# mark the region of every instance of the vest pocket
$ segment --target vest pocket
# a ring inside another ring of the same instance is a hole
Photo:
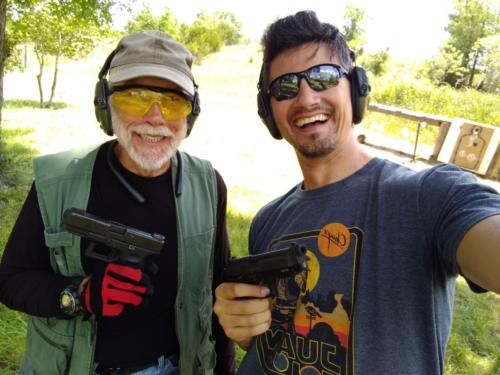
[[[55,267],[55,271],[63,275],[70,275],[71,273],[65,253],[65,248],[70,249],[73,245],[74,235],[68,232],[62,231],[64,232],[53,232],[47,229],[44,231],[45,243],[50,250],[51,264]]]
[[[59,320],[52,318],[44,318],[30,317],[28,328],[26,351],[20,371],[20,375],[29,374],[46,375],[67,374],[69,367],[73,342],[74,320]]]

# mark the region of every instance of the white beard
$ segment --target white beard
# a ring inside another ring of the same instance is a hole
[[[181,142],[186,136],[187,127],[184,125],[182,133],[176,134],[169,129],[166,125],[154,126],[146,123],[135,125],[126,129],[116,112],[111,108],[112,127],[119,143],[125,150],[133,162],[134,162],[142,169],[148,171],[153,171],[161,169],[171,158],[177,150]],[[140,147],[132,142],[133,133],[152,135],[150,136],[163,136],[170,137],[171,141],[168,145],[144,147]]]

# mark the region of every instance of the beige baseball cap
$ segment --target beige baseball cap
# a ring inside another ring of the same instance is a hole
[[[178,85],[188,94],[194,96],[194,78],[191,71],[193,59],[192,55],[187,48],[175,40],[169,35],[159,31],[153,30],[144,30],[132,33],[122,38],[118,44],[111,62],[109,72],[109,81],[112,86],[118,83],[132,79],[146,76],[162,78],[170,81]]]

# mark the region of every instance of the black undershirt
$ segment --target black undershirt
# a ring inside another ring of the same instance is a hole
[[[159,272],[153,277],[154,293],[146,308],[127,307],[119,317],[98,319],[95,361],[108,366],[130,367],[149,363],[162,354],[168,355],[179,351],[175,330],[174,307],[177,285],[177,230],[171,171],[157,177],[140,177],[123,168],[112,152],[111,162],[132,186],[145,197],[145,203],[138,203],[112,173],[106,159],[106,150],[112,144],[109,142],[100,147],[93,172],[91,190],[87,211],[106,220],[113,220],[152,233],[159,233],[165,236],[165,242],[160,255],[150,257],[159,267]],[[0,301],[9,307],[36,316],[65,318],[58,305],[59,292],[69,283],[70,278],[54,274],[50,265],[49,250],[44,244],[43,225],[34,184],[26,200],[6,246],[0,269]],[[220,175],[216,172],[218,195],[216,250],[214,265],[214,289],[221,281],[222,270],[229,255],[229,247],[225,219],[227,190]],[[231,345],[214,317],[213,322],[213,335],[216,340],[217,360],[217,374],[230,373],[234,354]],[[83,256],[83,251],[88,245],[88,241],[82,240],[82,263],[86,274],[91,274],[96,261]]]

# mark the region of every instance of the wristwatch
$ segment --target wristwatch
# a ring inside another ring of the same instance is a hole
[[[62,311],[66,314],[72,317],[85,314],[87,312],[82,305],[80,298],[80,290],[79,290],[83,280],[83,278],[79,278],[74,280],[67,286],[62,290],[59,296],[59,304]]]

